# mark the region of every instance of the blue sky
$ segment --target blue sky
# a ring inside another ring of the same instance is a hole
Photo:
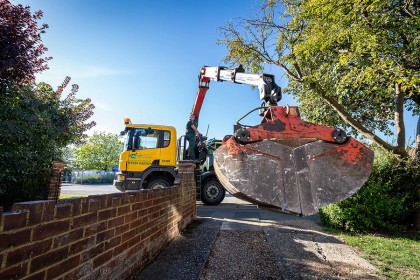
[[[248,17],[258,11],[258,0],[173,1],[167,0],[154,1],[138,0],[125,1],[83,0],[12,0],[12,2],[31,6],[32,11],[41,10],[45,13],[41,22],[50,24],[42,39],[48,50],[47,56],[54,57],[49,63],[50,69],[37,76],[37,80],[47,82],[56,88],[68,75],[72,78],[71,83],[79,84],[78,98],[91,98],[96,107],[93,119],[97,124],[92,130],[117,133],[123,129],[123,118],[130,117],[133,123],[161,124],[175,126],[179,136],[185,132],[185,124],[191,111],[198,87],[198,75],[202,65],[215,66],[222,65],[226,50],[224,46],[215,44],[222,36],[217,29],[231,20],[240,17]],[[205,135],[209,124],[208,136],[219,138],[233,133],[233,124],[246,113],[260,105],[259,93],[248,86],[229,83],[211,82],[200,116],[199,130]],[[266,72],[275,75],[277,84],[284,87],[288,80],[279,68],[269,68]],[[407,123],[407,134],[413,137],[415,129],[414,119]],[[259,117],[254,115],[246,119],[247,124],[259,124]],[[282,104],[297,105],[290,96],[283,96]]]
[[[49,50],[47,55],[54,57],[49,63],[50,69],[38,76],[38,81],[45,81],[57,87],[67,75],[72,78],[71,82],[80,85],[78,96],[82,98],[91,98],[96,107],[93,119],[97,124],[94,130],[118,133],[123,129],[123,118],[130,117],[133,123],[164,124],[174,126],[178,132],[178,136],[184,133],[185,125],[193,105],[198,87],[198,75],[203,65],[214,66],[223,65],[222,61],[225,54],[225,47],[216,44],[217,39],[222,37],[216,29],[234,18],[247,16],[258,7],[256,0],[217,1],[100,1],[28,0],[15,2],[29,5],[33,11],[40,10],[44,12],[43,23],[50,24],[42,39]],[[209,124],[208,136],[220,138],[233,132],[233,124],[243,115],[260,104],[258,90],[253,90],[248,86],[229,83],[211,82],[200,116],[199,130],[205,135]],[[249,124],[258,124],[259,118],[255,116],[255,120],[251,119]],[[277,79],[279,83],[283,74],[279,71]]]

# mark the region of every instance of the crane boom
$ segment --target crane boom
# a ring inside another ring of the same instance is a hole
[[[225,81],[257,87],[263,104],[245,115],[244,117],[258,109],[262,119],[259,125],[242,125],[237,121],[232,135],[225,136],[221,146],[213,152],[214,159],[213,164],[217,178],[230,194],[253,203],[278,208],[285,212],[306,216],[316,213],[320,207],[343,200],[357,191],[367,179],[372,169],[374,154],[370,149],[338,128],[329,127],[305,121],[300,118],[298,106],[278,106],[277,102],[281,99],[281,89],[275,84],[274,75],[245,73],[243,66],[231,69],[224,67],[211,67],[203,66],[199,76],[199,87],[192,112],[197,121],[210,81]]]
[[[245,69],[240,65],[239,67],[231,69],[221,66],[212,67],[206,66],[202,67],[198,78],[199,80],[199,86],[194,104],[191,112],[195,117],[198,120],[202,105],[211,80],[216,81],[227,81],[240,84],[244,84],[258,87],[260,95],[260,99],[263,100],[263,105],[266,106],[277,105],[277,103],[281,98],[281,88],[277,86],[273,75],[267,74],[257,74],[245,73]]]

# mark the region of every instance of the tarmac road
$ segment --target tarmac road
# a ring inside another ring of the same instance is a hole
[[[70,196],[84,196],[102,194],[117,193],[121,192],[117,189],[112,185],[87,185],[73,184],[69,184],[63,183],[61,187],[61,195]]]
[[[71,196],[84,196],[102,194],[117,193],[121,192],[112,185],[91,185],[69,184],[63,183],[61,189],[61,195]],[[227,207],[232,204],[243,205],[251,205],[251,204],[242,200],[238,199],[234,197],[230,194],[226,192],[226,197],[220,207]],[[200,201],[198,205],[203,205]]]

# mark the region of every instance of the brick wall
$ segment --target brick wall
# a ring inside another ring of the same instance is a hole
[[[127,279],[141,269],[161,251],[196,215],[195,186],[192,163],[187,162],[180,165],[180,182],[171,188],[91,196],[84,198],[49,201],[38,201],[13,204],[12,212],[2,212],[0,207],[0,279]]]

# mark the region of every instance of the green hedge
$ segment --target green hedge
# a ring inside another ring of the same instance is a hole
[[[399,161],[391,154],[376,149],[374,166],[371,174],[368,180],[360,190],[354,195],[346,200],[336,204],[329,205],[320,209],[320,215],[323,225],[334,228],[355,232],[378,231],[388,231],[403,230],[409,228],[412,224],[416,209],[420,207],[419,199],[420,177],[420,170],[418,162],[411,159],[407,161]]]
[[[0,206],[2,206],[4,211],[10,211],[13,204],[17,202],[21,202],[39,200],[44,200],[48,199],[50,184],[52,176],[52,170],[47,168],[43,169],[41,168],[37,172],[29,169],[25,172],[16,172],[17,176],[11,177],[5,179],[0,182]]]
[[[74,183],[77,184],[112,184],[115,176],[115,174],[111,173],[110,174],[98,175],[91,175],[80,177],[75,178]]]

